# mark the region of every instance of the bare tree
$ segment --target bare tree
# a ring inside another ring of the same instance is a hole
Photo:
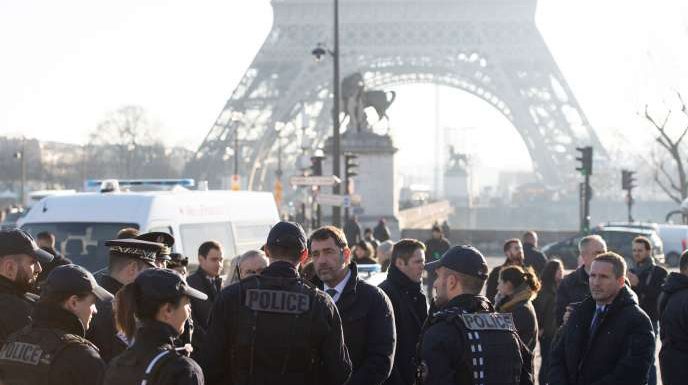
[[[667,124],[672,113],[670,108],[661,123],[651,116],[646,105],[645,108],[645,117],[653,126],[657,131],[659,135],[656,140],[659,145],[668,152],[674,167],[668,170],[664,161],[658,160],[654,174],[654,180],[660,187],[671,199],[679,204],[688,197],[688,179],[686,173],[686,168],[682,158],[682,143],[688,133],[688,123],[682,130],[681,134],[675,139],[667,132]],[[688,110],[685,103],[682,98],[681,94],[677,91],[677,95],[681,105],[681,112],[688,117]],[[675,171],[675,175],[671,174]]]
[[[141,157],[140,153],[141,147],[151,145],[155,143],[153,132],[145,111],[141,106],[129,105],[121,108],[107,116],[103,121],[99,123],[95,131],[91,133],[89,145],[98,146],[102,149],[115,149],[116,154],[112,154],[119,167],[116,173],[127,178],[137,177],[139,168],[136,161]]]

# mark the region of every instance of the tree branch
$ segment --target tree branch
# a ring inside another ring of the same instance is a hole
[[[663,163],[660,163],[658,166],[659,169],[671,185],[671,188],[679,192],[680,193],[681,192],[681,188],[677,185],[675,183],[672,178],[666,170]]]
[[[658,174],[659,173],[655,173],[654,179],[655,181],[664,192],[674,201],[679,204],[683,203],[682,202],[681,199],[673,194],[661,181]]]

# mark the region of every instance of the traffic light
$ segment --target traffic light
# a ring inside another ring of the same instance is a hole
[[[577,167],[576,170],[580,171],[582,175],[586,176],[592,175],[593,157],[593,149],[590,145],[585,147],[577,147],[576,150],[580,152],[580,157],[577,157],[576,160],[581,162],[580,167]]]
[[[322,156],[312,156],[311,159],[311,166],[310,168],[312,177],[313,176],[322,176],[323,174],[322,164],[324,157]]]
[[[627,170],[622,170],[622,189],[631,191],[630,190],[636,187],[635,182],[637,181],[636,180],[633,175],[637,172],[633,171]]]
[[[358,164],[356,160],[357,159],[357,155],[353,154],[345,154],[345,176],[346,180],[348,180],[353,177],[357,175],[358,175]]]

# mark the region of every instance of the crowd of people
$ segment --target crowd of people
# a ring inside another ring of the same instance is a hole
[[[628,267],[623,257],[607,250],[605,240],[596,235],[583,237],[579,244],[580,266],[566,276],[562,262],[539,251],[537,234],[531,231],[503,243],[505,261],[489,271],[485,257],[472,245],[451,245],[440,226],[434,226],[427,242],[406,238],[393,243],[383,222],[374,229],[321,227],[307,235],[298,223],[279,222],[272,227],[261,250],[250,250],[226,262],[223,245],[210,239],[200,245],[197,252],[198,267],[190,276],[188,256],[173,252],[175,238],[165,233],[140,233],[134,228],[123,229],[108,242],[108,269],[96,276],[58,253],[53,235],[42,232],[35,237],[17,228],[0,232],[0,384],[290,384],[375,385],[450,384],[535,384],[534,355],[540,351],[539,384],[566,385],[601,384],[656,384],[659,372],[665,385],[682,384],[688,356],[688,251],[680,258],[680,272],[670,274],[652,259],[652,243],[642,236],[633,240],[633,266]],[[359,264],[378,264],[387,277],[376,287],[359,276]],[[654,358],[658,337],[662,345],[658,364]]]

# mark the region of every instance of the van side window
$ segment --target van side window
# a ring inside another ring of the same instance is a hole
[[[198,249],[201,244],[207,241],[212,240],[219,242],[223,246],[225,259],[233,258],[236,255],[234,241],[230,222],[218,222],[214,223],[180,224],[180,234],[182,241],[184,255],[188,256],[190,264],[198,264]]]

